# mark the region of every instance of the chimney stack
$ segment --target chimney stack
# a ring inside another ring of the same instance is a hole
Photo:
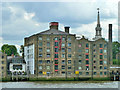
[[[112,42],[112,24],[109,24],[109,42]]]
[[[71,27],[63,27],[65,28],[65,32],[69,33],[69,28]]]
[[[54,29],[58,30],[58,22],[51,22],[49,25],[50,29]]]

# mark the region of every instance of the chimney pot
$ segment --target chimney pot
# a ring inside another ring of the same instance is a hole
[[[51,28],[49,29],[54,29],[58,30],[58,27],[59,23],[57,22],[50,22],[49,27]]]
[[[65,28],[65,32],[69,33],[69,28],[71,27],[63,27]]]

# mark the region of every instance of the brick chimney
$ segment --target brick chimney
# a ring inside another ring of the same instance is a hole
[[[63,27],[65,28],[65,32],[69,33],[69,28],[71,27]]]
[[[51,28],[49,29],[54,29],[58,30],[58,24],[60,23],[56,22],[50,22],[49,27]]]
[[[109,24],[109,42],[112,42],[112,24]]]

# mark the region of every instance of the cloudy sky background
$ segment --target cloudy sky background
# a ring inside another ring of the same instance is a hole
[[[2,12],[2,20],[2,24],[0,24],[0,27],[2,27],[2,30],[0,30],[0,34],[1,32],[2,34],[0,37],[0,47],[4,44],[9,44],[16,45],[16,46],[19,50],[20,46],[20,45],[24,44],[24,38],[39,32],[49,29],[49,22],[56,21],[60,22],[59,23],[59,29],[63,31],[64,31],[64,26],[70,26],[70,33],[73,33],[79,35],[83,35],[88,38],[93,38],[95,35],[95,31],[97,16],[97,9],[99,6],[100,10],[100,17],[102,30],[102,34],[104,38],[108,39],[108,24],[113,24],[113,39],[114,41],[118,41],[118,1],[112,0],[105,0],[103,1],[99,0],[95,0],[89,1],[91,0],[85,0],[84,2],[80,1],[81,2],[2,2],[2,9],[0,9],[0,12]]]

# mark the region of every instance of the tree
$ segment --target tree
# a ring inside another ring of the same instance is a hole
[[[113,59],[116,59],[116,55],[119,51],[120,45],[120,43],[116,41],[112,43],[112,49]]]
[[[17,48],[13,45],[4,44],[1,48],[2,52],[6,54],[8,55],[6,56],[11,56],[12,54],[17,55],[18,53],[17,52]]]

